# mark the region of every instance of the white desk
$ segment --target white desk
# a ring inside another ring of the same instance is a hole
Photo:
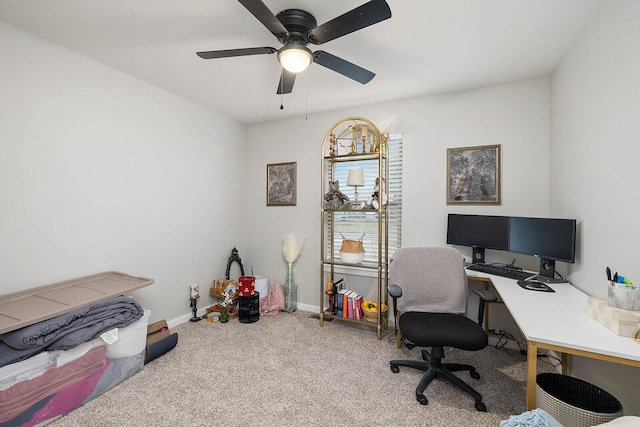
[[[631,338],[618,336],[586,313],[587,295],[570,284],[550,284],[556,293],[532,291],[521,288],[514,280],[473,271],[466,271],[469,279],[490,282],[499,294],[502,300],[527,340],[527,382],[526,405],[527,411],[535,408],[537,361],[537,348],[553,350],[562,353],[562,373],[567,374],[567,353],[631,366],[640,367],[640,345]]]

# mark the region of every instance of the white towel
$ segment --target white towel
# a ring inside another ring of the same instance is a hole
[[[499,426],[502,427],[562,427],[562,425],[552,416],[542,409],[537,408],[531,411],[525,412],[519,415],[513,415],[507,420],[502,421]]]

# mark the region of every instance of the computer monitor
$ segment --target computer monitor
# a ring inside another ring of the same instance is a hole
[[[447,240],[447,244],[465,246],[469,246],[473,248],[473,263],[485,263],[484,259],[485,249],[493,249],[505,251],[509,249],[509,217],[503,216],[471,215],[469,214],[448,214]]]
[[[555,270],[555,261],[571,263],[575,262],[576,220],[572,219],[519,217],[510,217],[509,234],[509,251],[521,254],[540,257],[540,264],[539,275],[553,278]]]

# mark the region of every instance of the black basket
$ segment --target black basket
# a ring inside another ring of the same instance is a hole
[[[253,323],[259,320],[260,315],[259,312],[259,292],[255,290],[252,296],[238,298],[239,318],[240,323]]]

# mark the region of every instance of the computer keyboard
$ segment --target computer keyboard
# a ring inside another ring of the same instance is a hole
[[[489,264],[476,263],[465,267],[469,270],[476,271],[508,278],[516,280],[524,280],[530,277],[535,275],[535,273],[520,270],[508,267],[491,265]]]

